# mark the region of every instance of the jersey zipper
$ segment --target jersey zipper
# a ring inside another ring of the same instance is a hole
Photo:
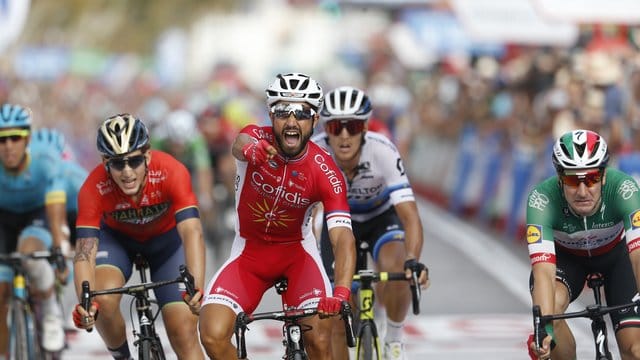
[[[282,197],[285,192],[284,184],[286,183],[286,177],[287,171],[288,159],[284,159],[284,163],[282,175],[282,179],[280,184],[279,187],[281,190],[276,196],[271,210],[274,211],[279,203],[279,199]],[[267,219],[267,223],[265,227],[265,233],[269,234],[269,229],[272,222],[271,218]]]
[[[588,227],[587,218],[588,217],[584,216],[582,217],[583,221],[584,230],[587,231],[588,231]],[[589,248],[588,247],[587,252],[589,257],[591,257],[591,249]]]

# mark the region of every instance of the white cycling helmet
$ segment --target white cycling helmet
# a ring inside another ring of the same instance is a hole
[[[553,148],[553,164],[558,172],[562,172],[566,170],[573,170],[595,168],[602,168],[606,167],[609,159],[609,154],[606,142],[600,135],[593,131],[580,129],[567,132],[557,139]]]
[[[320,116],[323,123],[335,119],[351,119],[367,121],[371,115],[372,109],[371,103],[368,96],[362,90],[348,86],[343,86],[330,91],[325,97],[323,107],[320,112]]]
[[[164,124],[164,136],[171,141],[180,144],[184,144],[193,139],[198,135],[197,123],[194,115],[189,111],[181,109],[169,113],[166,118]]]
[[[305,102],[312,106],[317,111],[322,104],[323,98],[323,91],[319,84],[312,78],[302,73],[290,73],[288,74],[278,74],[272,84],[266,89],[267,99],[267,105],[270,107],[277,102],[282,101],[286,101]]]

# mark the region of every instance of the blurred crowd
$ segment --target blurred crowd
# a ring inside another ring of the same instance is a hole
[[[521,241],[526,194],[534,183],[553,174],[549,152],[556,135],[572,128],[586,128],[600,132],[608,141],[614,164],[640,178],[640,137],[640,56],[636,48],[622,35],[590,31],[572,48],[550,48],[539,46],[509,46],[499,55],[450,55],[424,69],[409,68],[398,59],[385,36],[372,36],[358,67],[359,75],[346,82],[329,71],[313,74],[330,91],[331,86],[350,85],[360,87],[369,94],[373,102],[376,130],[385,132],[397,145],[404,157],[413,184],[419,191],[458,215],[479,221],[515,241]],[[60,129],[73,146],[81,164],[89,170],[99,162],[95,146],[96,127],[106,116],[129,111],[142,119],[151,130],[154,146],[171,152],[191,170],[208,229],[207,238],[223,238],[233,231],[232,211],[235,165],[230,154],[230,144],[236,133],[243,125],[268,121],[263,91],[252,89],[233,63],[217,63],[208,76],[197,83],[166,89],[149,72],[117,87],[107,86],[99,79],[70,74],[48,81],[22,80],[9,70],[0,70],[0,102],[14,102],[30,107],[37,124]]]

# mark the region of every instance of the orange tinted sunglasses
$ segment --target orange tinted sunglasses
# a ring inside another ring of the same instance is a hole
[[[570,175],[564,174],[559,175],[562,182],[564,184],[571,187],[578,187],[581,182],[585,184],[587,187],[591,187],[598,183],[602,180],[603,175],[603,171],[599,170],[590,172]]]

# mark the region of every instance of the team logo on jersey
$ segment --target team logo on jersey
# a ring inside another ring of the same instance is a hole
[[[630,220],[632,227],[632,229],[635,229],[640,228],[640,209],[639,209],[635,211],[630,215]]]
[[[115,220],[119,222],[131,224],[146,224],[151,222],[164,215],[170,206],[168,202],[147,206],[136,209],[133,208],[129,209],[117,210],[110,213],[111,217]]]
[[[542,233],[541,226],[537,225],[528,225],[527,228],[526,232],[527,242],[528,244],[532,244],[541,242],[542,237]]]
[[[258,203],[250,204],[248,205],[251,210],[251,215],[254,222],[259,223],[266,223],[280,227],[287,227],[289,223],[296,220],[290,216],[286,210],[282,210],[275,206],[272,208],[267,204],[266,200],[263,200],[262,204]]]
[[[635,182],[631,180],[627,179],[622,182],[618,189],[618,193],[621,195],[624,200],[627,200],[631,198],[635,192],[639,191],[639,190]]]
[[[112,191],[113,189],[111,180],[105,180],[107,181],[102,181],[97,183],[96,186],[100,195],[104,195]]]

